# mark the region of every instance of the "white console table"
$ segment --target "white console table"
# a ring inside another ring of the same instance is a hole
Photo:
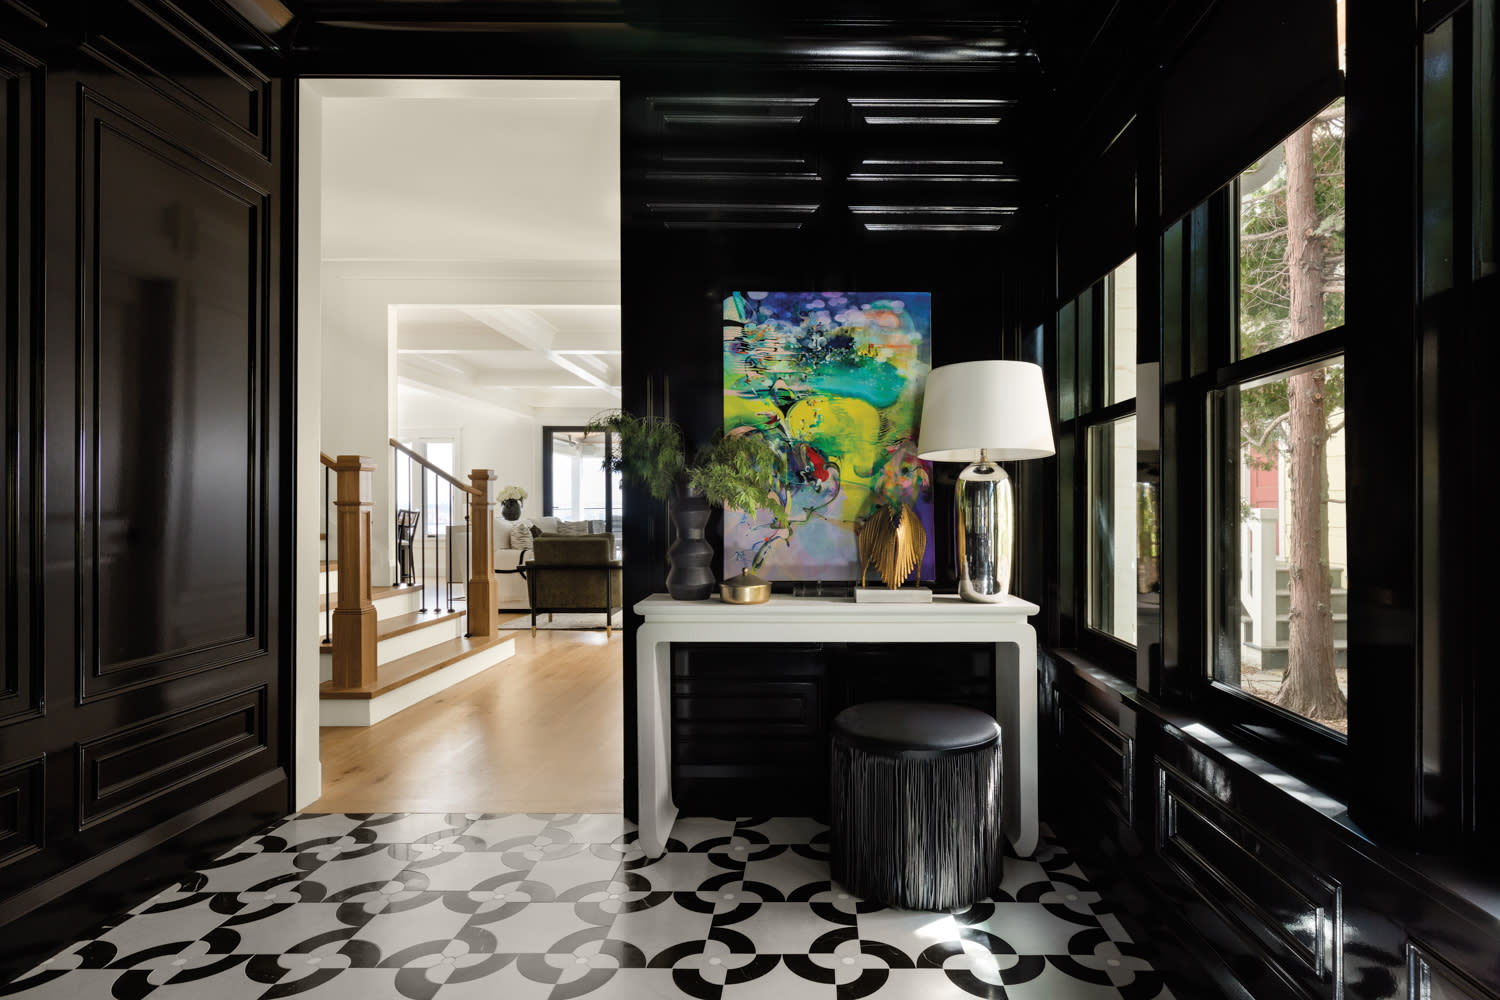
[[[995,716],[1002,728],[1004,828],[1014,850],[1024,857],[1034,853],[1038,836],[1036,739],[1036,639],[1027,618],[1040,612],[1038,606],[1011,596],[996,604],[967,603],[954,596],[935,596],[932,604],[857,604],[848,598],[775,596],[759,605],[727,605],[717,599],[681,602],[657,593],[634,606],[645,619],[637,634],[636,698],[638,734],[639,838],[644,851],[653,858],[662,855],[678,812],[671,793],[671,643],[756,643],[845,641],[913,644],[912,671],[919,678],[925,661],[942,657],[939,643],[995,643]]]

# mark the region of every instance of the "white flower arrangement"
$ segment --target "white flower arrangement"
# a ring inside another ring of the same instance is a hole
[[[526,490],[518,486],[509,485],[501,489],[497,495],[498,500],[503,501],[514,500],[523,501],[527,498],[528,494]]]

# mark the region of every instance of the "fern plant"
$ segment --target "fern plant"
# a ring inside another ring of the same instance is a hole
[[[777,486],[786,480],[787,459],[757,434],[718,435],[711,444],[699,449],[690,462],[685,458],[683,432],[675,422],[655,417],[639,417],[624,411],[613,411],[593,419],[587,426],[590,432],[608,431],[618,437],[618,449],[605,459],[607,466],[633,484],[645,486],[654,498],[663,502],[683,490],[704,497],[709,503],[752,514],[761,508],[772,512],[778,523],[785,524],[788,513]]]
[[[687,473],[682,430],[675,422],[655,417],[638,417],[625,411],[613,411],[590,420],[587,429],[591,432],[607,431],[615,435],[619,443],[616,451],[606,457],[605,463],[610,469],[621,473],[627,481],[646,487],[657,501],[666,501],[685,480]]]
[[[744,433],[718,437],[713,444],[701,450],[689,469],[688,484],[690,489],[703,495],[712,505],[720,505],[752,515],[761,508],[770,511],[778,524],[786,524],[787,511],[777,486],[785,481],[787,470],[786,458],[756,433]]]

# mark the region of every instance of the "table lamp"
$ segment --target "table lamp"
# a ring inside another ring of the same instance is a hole
[[[932,370],[926,381],[918,450],[922,460],[971,462],[959,475],[955,490],[959,593],[963,600],[982,603],[1000,603],[1009,593],[1015,529],[1013,487],[999,462],[1053,456],[1055,450],[1041,367],[1026,361],[985,360],[943,366]]]

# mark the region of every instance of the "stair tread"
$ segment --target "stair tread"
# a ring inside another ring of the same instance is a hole
[[[429,611],[425,613],[414,612],[377,621],[377,642],[464,616],[464,611],[438,612]],[[331,644],[325,643],[320,645],[320,652],[331,653],[332,648]]]
[[[379,666],[375,683],[370,686],[336,690],[330,680],[320,684],[320,697],[340,699],[371,699],[511,639],[516,633],[510,630],[487,639],[458,638],[434,645],[420,651]]]
[[[400,585],[396,586],[371,587],[371,603],[388,597],[420,592],[421,588],[416,585]],[[320,613],[331,607],[329,601],[330,597],[336,602],[337,594],[331,595],[321,595],[318,609]]]

